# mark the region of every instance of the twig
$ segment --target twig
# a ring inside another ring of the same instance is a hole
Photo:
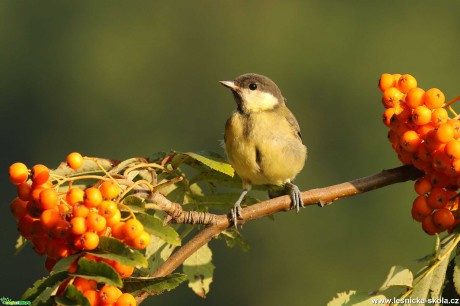
[[[376,174],[347,182],[327,187],[309,190],[302,193],[302,198],[304,205],[313,205],[318,204],[322,206],[330,204],[336,200],[384,187],[393,184],[417,179],[424,174],[413,166],[402,166],[384,171]],[[230,219],[230,215],[216,215],[215,220],[174,253],[154,272],[153,277],[160,277],[169,275],[185,261],[191,255],[217,235],[227,228],[233,225]],[[272,214],[282,211],[288,211],[292,209],[289,196],[282,196],[243,208],[241,212],[241,216],[238,222],[240,224]],[[142,292],[136,298],[138,304],[148,297],[148,292]],[[184,213],[181,208],[173,218],[175,219]],[[155,202],[162,198],[150,199]],[[178,203],[169,202],[173,205]]]

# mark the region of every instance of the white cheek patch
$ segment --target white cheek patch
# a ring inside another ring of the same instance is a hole
[[[250,111],[254,112],[268,110],[273,109],[279,102],[277,98],[270,93],[257,90],[253,91],[248,89],[243,89],[241,95],[243,102],[243,107]]]

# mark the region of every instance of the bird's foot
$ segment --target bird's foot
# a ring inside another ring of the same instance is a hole
[[[235,228],[236,229],[237,229],[237,225],[238,217],[241,217],[241,206],[239,202],[237,202],[233,205],[235,206],[232,208],[230,213],[231,213],[233,224]]]
[[[299,213],[301,207],[304,208],[305,206],[302,199],[302,195],[301,192],[297,186],[289,182],[286,185],[287,188],[290,196],[291,198],[291,202],[292,206],[296,209],[297,213]]]

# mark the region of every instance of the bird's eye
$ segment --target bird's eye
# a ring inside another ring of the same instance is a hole
[[[249,86],[249,89],[252,90],[256,90],[257,88],[257,84],[253,83],[252,82]]]

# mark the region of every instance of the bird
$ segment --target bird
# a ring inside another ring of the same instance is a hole
[[[226,122],[224,137],[224,146],[229,162],[241,178],[243,191],[231,210],[231,216],[234,226],[237,227],[237,218],[241,216],[241,203],[246,195],[251,189],[253,185],[267,185],[282,189],[290,195],[292,205],[297,212],[304,206],[300,190],[292,181],[303,168],[307,157],[307,148],[302,142],[302,136],[299,125],[295,117],[286,105],[286,101],[277,85],[269,78],[263,75],[252,73],[247,73],[237,77],[232,81],[218,81],[223,85],[231,90],[237,107],[230,117]]]

